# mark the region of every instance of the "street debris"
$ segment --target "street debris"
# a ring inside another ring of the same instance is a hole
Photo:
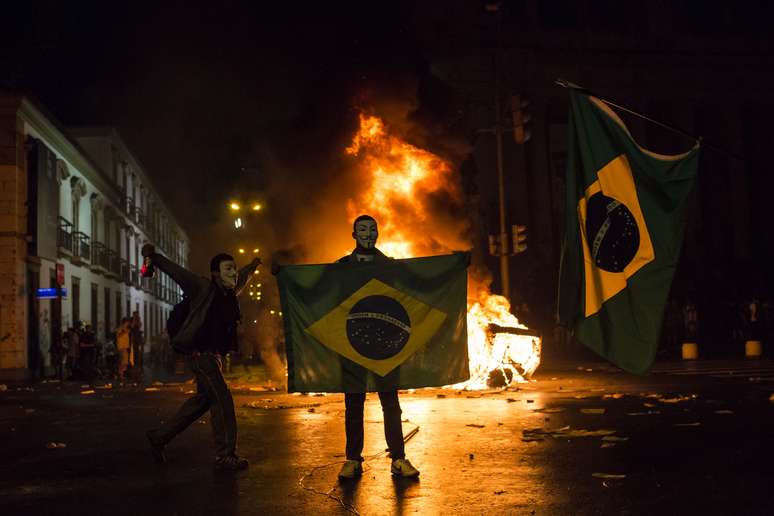
[[[483,428],[486,426],[482,424],[476,424],[470,423],[472,424],[468,424],[464,425],[467,427],[482,428]]]
[[[626,415],[633,416],[655,415],[662,413],[658,410],[647,410],[649,411],[639,412],[630,412]]]
[[[624,437],[612,435],[607,435],[602,437],[602,441],[611,442],[624,442],[629,440],[629,437]]]
[[[735,413],[731,410],[725,409],[722,409],[714,411],[716,415],[717,414],[733,414]]]
[[[159,391],[161,390],[157,387],[146,387],[144,390],[147,392],[152,392]]]
[[[560,407],[556,407],[552,408],[544,407],[545,408],[538,409],[534,409],[533,412],[544,413],[559,413],[564,411],[565,409]]]
[[[253,401],[242,405],[243,408],[247,408],[269,410],[287,409],[300,408],[306,408],[317,407],[323,404],[321,403],[309,403],[297,405],[287,404],[282,404],[272,405],[266,404],[267,401],[270,402],[273,400],[265,400],[263,401]]]
[[[510,403],[516,402],[520,400],[518,400],[513,398],[507,398],[507,402]]]
[[[701,423],[699,422],[693,422],[689,423],[677,423],[672,426],[679,427],[696,427],[701,425]]]
[[[679,403],[685,401],[689,401],[697,398],[698,397],[695,393],[690,395],[682,396],[678,396],[671,398],[658,398],[658,401],[662,403]]]
[[[653,403],[652,403],[647,402],[643,403],[643,406],[647,408],[652,408],[657,406],[657,405]]]
[[[622,393],[615,393],[611,394],[607,394],[603,395],[603,399],[620,399],[624,397],[625,395]]]
[[[312,407],[308,409],[308,412],[311,413],[315,413],[315,411],[316,411],[314,407]]]
[[[604,473],[596,472],[592,473],[592,477],[601,479],[612,480],[619,480],[627,478],[625,474],[618,474]]]
[[[27,408],[29,409],[25,409],[25,412],[29,414],[32,413],[33,413],[37,410],[33,408]]]
[[[65,448],[68,446],[64,443],[56,442],[50,442],[46,444],[46,448],[49,449],[60,449]]]
[[[616,443],[610,442],[604,442],[601,444],[601,448],[606,448],[615,447],[616,445]]]
[[[196,392],[193,390],[188,390],[183,393],[188,394],[192,394]]]
[[[96,391],[92,389],[88,389],[90,390],[85,390],[81,391],[81,394],[84,395],[88,395],[95,394]]]
[[[439,398],[446,398],[446,395],[444,394],[437,394],[436,397]]]
[[[501,495],[507,492],[504,490],[498,490],[493,492],[495,493],[493,494],[497,495]]]
[[[471,453],[469,455],[469,460],[472,460],[470,461],[474,460],[474,455],[475,454]]]
[[[527,399],[526,402],[529,403],[534,403],[534,400],[530,399]]]
[[[522,440],[542,440],[542,437],[546,436],[554,438],[594,437],[607,436],[615,434],[615,430],[602,429],[598,430],[572,429],[569,425],[564,427],[553,429],[536,428],[530,429],[524,429],[522,432],[523,436]]]
[[[595,414],[600,415],[605,413],[605,409],[603,408],[582,408],[581,407],[580,412],[584,414]]]

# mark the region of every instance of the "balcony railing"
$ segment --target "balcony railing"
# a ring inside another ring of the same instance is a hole
[[[94,241],[91,247],[91,259],[92,265],[100,267],[106,271],[109,269],[108,260],[108,249],[102,242]]]
[[[73,254],[83,260],[91,261],[91,252],[90,237],[82,232],[75,232],[72,234],[73,238]]]
[[[130,268],[130,284],[136,287],[136,288],[140,288],[140,278],[139,273],[137,269],[137,266],[131,263]]]
[[[119,274],[120,280],[129,285],[131,284],[130,268],[127,260],[121,258],[119,261],[120,272]]]
[[[107,248],[106,257],[107,266],[106,268],[109,272],[116,276],[120,278],[121,276],[121,270],[120,261],[116,251],[111,250]]]
[[[73,254],[73,246],[72,225],[68,220],[63,217],[59,216],[58,219],[57,246],[69,254]]]

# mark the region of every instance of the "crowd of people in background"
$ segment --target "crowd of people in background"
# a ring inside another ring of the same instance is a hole
[[[73,325],[65,330],[59,339],[55,339],[50,349],[51,361],[56,379],[67,380],[92,381],[96,379],[115,380],[122,382],[137,382],[142,380],[146,347],[146,338],[139,314],[136,310],[130,318],[124,317],[104,341],[98,338],[92,326],[84,321],[75,321]],[[165,332],[150,340],[150,367],[165,366],[169,363],[171,353]]]

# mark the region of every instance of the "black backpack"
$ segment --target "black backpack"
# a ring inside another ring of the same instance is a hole
[[[185,295],[180,302],[174,306],[167,320],[167,330],[170,341],[178,334],[190,312],[191,302],[191,298]],[[176,351],[181,352],[181,350],[174,348]]]

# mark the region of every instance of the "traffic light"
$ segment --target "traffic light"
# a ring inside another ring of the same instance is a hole
[[[530,140],[531,136],[531,116],[528,111],[529,102],[518,94],[511,97],[511,106],[513,122],[513,131],[514,139],[517,144],[523,144]]]
[[[489,251],[490,255],[495,256],[501,256],[501,252],[500,239],[498,235],[494,235],[490,234],[489,237]]]
[[[512,225],[512,230],[513,246],[514,250],[513,254],[518,254],[525,251],[527,248],[527,227],[524,225],[517,225]]]

